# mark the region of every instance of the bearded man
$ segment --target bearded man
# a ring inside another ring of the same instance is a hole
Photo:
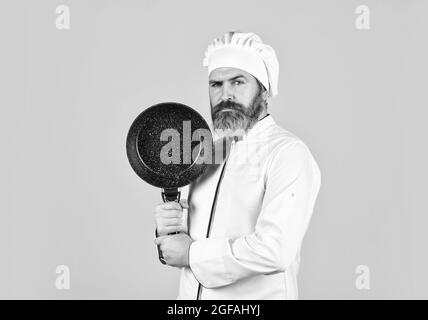
[[[302,241],[308,227],[321,183],[320,169],[305,143],[295,135],[277,125],[272,116],[268,112],[268,99],[277,94],[279,67],[275,51],[253,33],[229,32],[213,41],[208,47],[203,63],[208,69],[208,80],[212,119],[217,143],[227,139],[226,155],[219,164],[215,164],[188,187],[187,201],[161,203],[155,208],[157,233],[155,244],[160,246],[163,262],[170,266],[181,268],[181,274],[178,299],[208,299],[212,300],[229,299],[298,299],[297,279]]]

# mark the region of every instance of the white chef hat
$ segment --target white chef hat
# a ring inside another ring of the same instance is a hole
[[[278,91],[279,64],[274,50],[272,47],[263,43],[260,37],[253,33],[229,32],[220,37],[215,39],[207,48],[203,62],[203,66],[208,67],[208,76],[215,68],[228,67],[238,68],[251,74],[261,82],[268,91],[270,96],[275,96]]]

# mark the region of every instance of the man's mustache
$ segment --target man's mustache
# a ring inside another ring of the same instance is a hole
[[[212,113],[214,117],[215,118],[222,110],[226,109],[230,109],[237,112],[246,114],[245,113],[245,109],[244,106],[238,103],[228,100],[224,101],[223,101],[218,104],[213,108]]]

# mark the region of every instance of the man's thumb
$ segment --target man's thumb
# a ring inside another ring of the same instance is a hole
[[[189,208],[189,206],[187,200],[188,199],[181,199],[180,202],[179,202],[183,209],[185,209]]]
[[[154,239],[154,243],[157,245],[159,245],[169,236],[160,236]]]

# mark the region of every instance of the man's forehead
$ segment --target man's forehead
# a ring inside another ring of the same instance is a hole
[[[209,78],[210,81],[222,81],[237,77],[238,76],[243,76],[246,78],[253,78],[253,76],[247,72],[241,69],[229,67],[221,67],[223,68],[219,68],[215,69],[210,73]]]

